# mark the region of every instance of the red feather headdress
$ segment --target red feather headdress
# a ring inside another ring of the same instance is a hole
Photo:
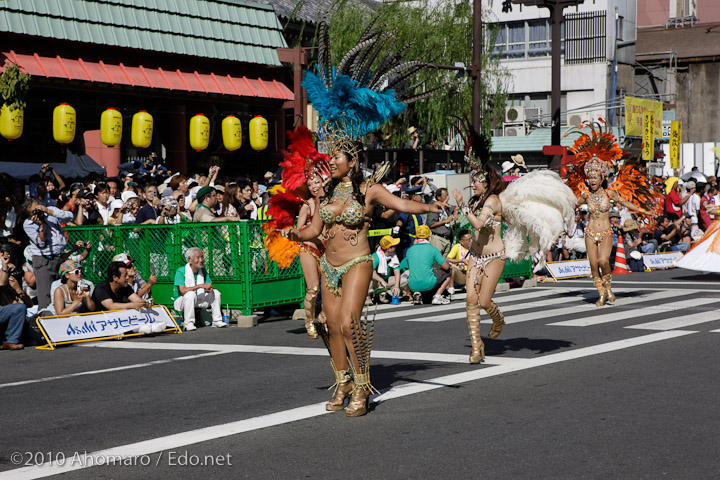
[[[301,206],[304,202],[305,183],[318,175],[324,180],[330,177],[329,159],[328,155],[319,153],[315,146],[312,134],[306,127],[300,126],[294,131],[288,132],[288,136],[291,142],[286,153],[284,151],[284,160],[280,165],[284,167],[282,174],[282,186],[285,191],[271,196],[268,208],[268,213],[271,218],[263,227],[266,234],[265,245],[269,258],[277,263],[280,268],[287,268],[292,264],[299,251],[300,244],[291,241],[279,234],[278,230],[294,226]]]

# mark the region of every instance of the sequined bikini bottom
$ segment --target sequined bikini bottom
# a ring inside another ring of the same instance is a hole
[[[586,238],[590,238],[595,244],[599,244],[606,238],[612,236],[613,232],[612,228],[600,231],[596,231],[592,230],[587,226],[584,231]]]
[[[337,267],[332,265],[327,261],[326,256],[324,253],[320,260],[320,267],[325,278],[325,282],[330,292],[336,295],[340,295],[340,285],[342,277],[354,266],[360,263],[368,261],[373,263],[373,259],[372,255],[365,255],[351,260]]]

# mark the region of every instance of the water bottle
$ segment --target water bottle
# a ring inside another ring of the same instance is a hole
[[[398,305],[400,304],[399,300],[399,296],[397,295],[393,295],[391,304],[394,305]]]
[[[223,315],[223,322],[227,325],[229,325],[230,321],[229,309],[229,305],[226,305],[226,309]]]

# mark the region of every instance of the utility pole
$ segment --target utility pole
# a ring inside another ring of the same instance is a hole
[[[585,0],[512,0],[512,4],[519,4],[527,6],[534,6],[549,9],[551,22],[551,70],[552,74],[551,87],[551,105],[552,121],[551,148],[545,151],[554,156],[551,167],[560,167],[561,147],[561,107],[561,26],[563,22],[563,12],[565,8],[582,4]]]
[[[482,87],[481,80],[483,40],[482,31],[482,0],[473,0],[473,55],[472,64],[470,68],[470,75],[473,79],[473,89],[471,113],[472,126],[475,134],[479,135],[483,132],[480,120],[480,115],[482,104]]]

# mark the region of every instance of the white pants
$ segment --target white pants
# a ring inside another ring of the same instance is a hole
[[[185,325],[195,323],[195,308],[206,308],[210,307],[212,311],[212,318],[213,322],[222,322],[221,301],[221,292],[217,290],[205,294],[203,290],[188,291],[187,293],[174,301],[174,306],[175,310],[182,312]],[[202,292],[203,294],[198,299],[198,292]]]

